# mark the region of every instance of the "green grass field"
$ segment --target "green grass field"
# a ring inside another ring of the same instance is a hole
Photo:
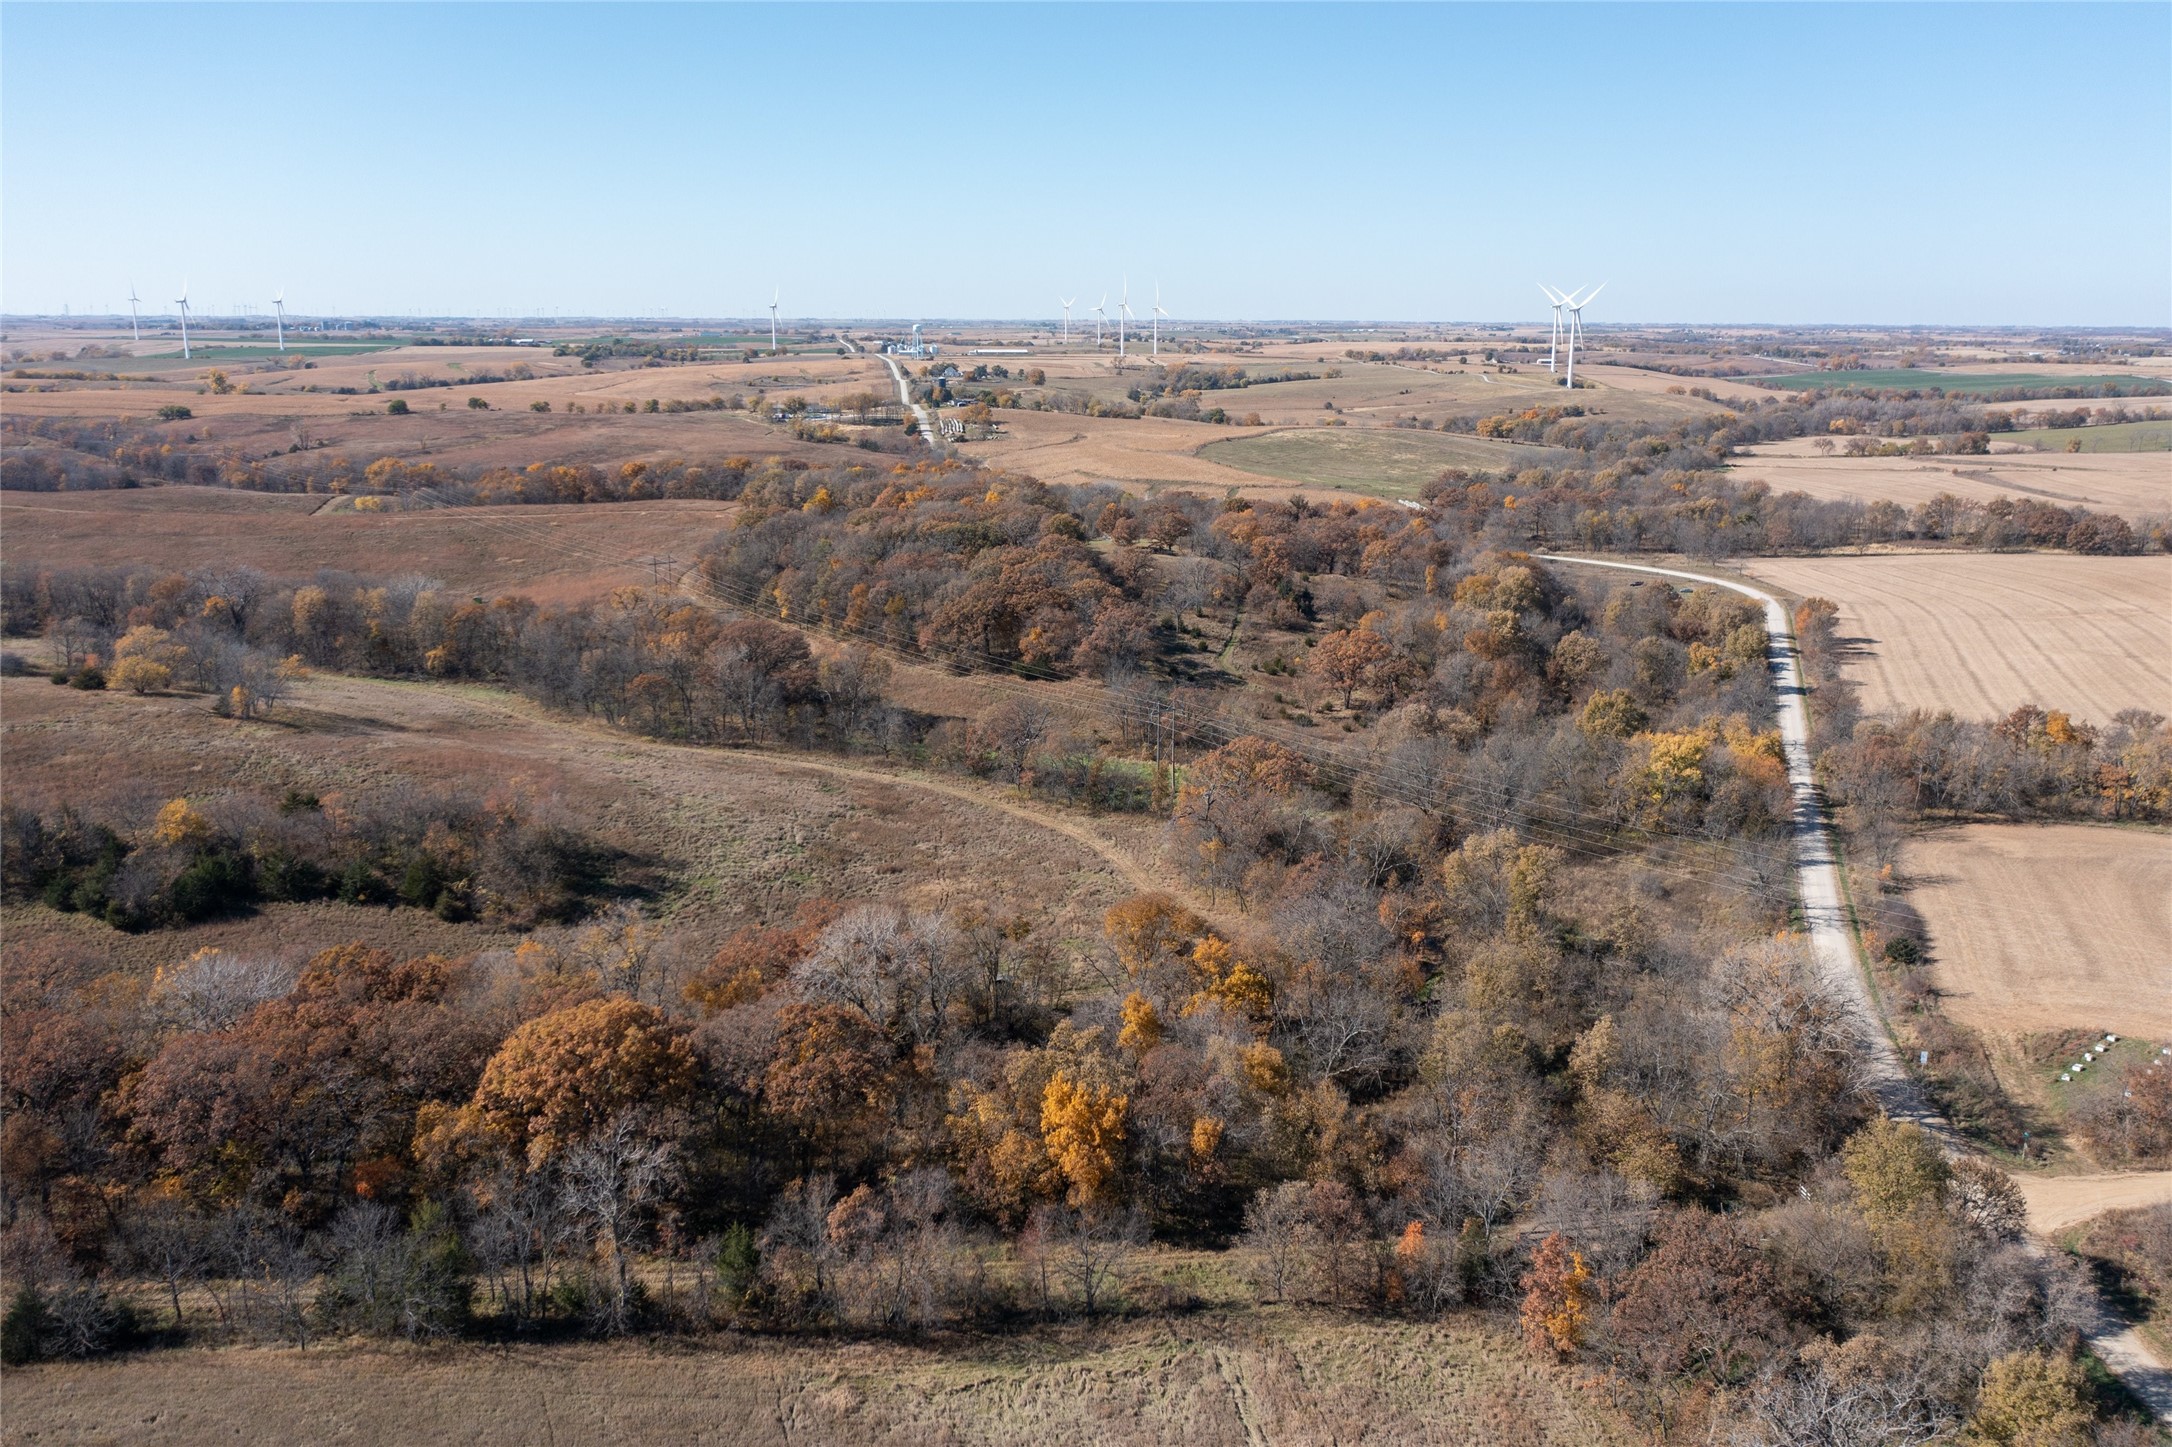
[[[283,355],[274,343],[204,343],[191,341],[189,362],[260,360],[284,355],[309,358],[350,356],[396,349],[409,344],[403,340],[326,343],[312,342],[289,342]],[[121,365],[183,360],[177,344],[173,351],[111,360]]]
[[[2158,452],[2172,450],[2172,421],[2142,421],[2078,428],[2056,429],[2035,429],[1998,435],[1998,440],[2034,446],[2047,451],[2067,451],[2074,440],[2081,442],[2078,451],[2088,453]]]
[[[1763,386],[1788,390],[1833,389],[1907,389],[1938,388],[1948,392],[1988,394],[2018,388],[2099,387],[2113,385],[2136,394],[2172,393],[2172,385],[2147,376],[2102,374],[2082,375],[1941,373],[1917,369],[1882,369],[1876,370],[1802,372],[1749,379]]]
[[[1370,428],[1304,428],[1218,441],[1199,449],[1202,458],[1261,475],[1313,486],[1351,490],[1388,498],[1414,497],[1444,469],[1459,467],[1499,472],[1538,466],[1563,466],[1582,461],[1580,453],[1423,430]]]

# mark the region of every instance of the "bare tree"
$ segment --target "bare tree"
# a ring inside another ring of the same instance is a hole
[[[635,1112],[622,1112],[595,1134],[565,1151],[560,1168],[560,1186],[567,1213],[586,1228],[592,1248],[603,1254],[608,1264],[609,1293],[599,1312],[600,1327],[610,1334],[622,1334],[630,1326],[631,1250],[649,1205],[668,1182],[671,1172],[671,1150]]]

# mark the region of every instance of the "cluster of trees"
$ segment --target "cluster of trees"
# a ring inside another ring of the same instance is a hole
[[[1858,833],[1876,843],[1886,861],[1906,824],[1928,815],[2163,821],[2172,817],[2172,730],[2163,716],[2143,709],[2123,709],[2103,728],[2029,703],[1992,722],[1956,719],[1949,711],[1911,710],[1858,723],[1851,736],[1819,755],[1820,771]]]
[[[1436,495],[1436,512],[1137,497],[940,465],[760,474],[705,565],[716,587],[774,616],[736,619],[649,589],[573,608],[457,597],[420,580],[271,581],[243,570],[19,570],[4,591],[9,625],[192,650],[219,636],[304,666],[494,680],[637,729],[685,739],[881,740],[1005,779],[1168,815],[1172,873],[1199,895],[1141,894],[1107,912],[1100,942],[1056,941],[1035,919],[812,902],[692,960],[671,930],[626,911],[455,960],[335,947],[302,963],[198,953],[145,980],[65,959],[12,957],[0,1013],[0,1212],[19,1296],[6,1315],[11,1355],[83,1352],[127,1337],[120,1282],[157,1282],[172,1308],[136,1318],[137,1332],[404,1335],[715,1327],[899,1331],[1128,1308],[1126,1256],[1153,1241],[1231,1248],[1262,1296],[1394,1314],[1495,1313],[1544,1357],[1584,1362],[1640,1420],[1677,1434],[1729,1415],[1793,1442],[1820,1413],[1876,1412],[1932,1430],[2039,1409],[2088,1415],[2071,1356],[2079,1290],[2061,1268],[2021,1251],[2001,1178],[1946,1164],[1920,1138],[1870,1117],[1851,1022],[1786,929],[1785,798],[1758,612],[1733,594],[1611,579],[1574,588],[1527,555],[1483,552],[1476,491]],[[177,899],[190,872],[341,887],[361,862],[362,897],[481,912],[560,865],[496,803],[180,800],[135,832],[20,811],[7,819],[10,892],[60,895],[141,875]],[[1180,633],[1160,622],[1216,602],[1291,631],[1312,713],[1351,724],[1348,749],[1224,715],[1204,686],[1074,727],[1020,684],[974,718],[929,724],[882,700],[887,647],[1011,671],[1168,677]],[[799,624],[867,639],[817,652]],[[2048,714],[2021,746],[2059,748]]]
[[[11,969],[5,1010],[10,1360],[91,1351],[129,1339],[362,1333],[425,1340],[466,1333],[714,1329],[904,1331],[1156,1306],[1126,1292],[1125,1259],[1150,1239],[1227,1246],[1261,1297],[1403,1316],[1477,1310],[1520,1322],[1535,1354],[1587,1364],[1620,1406],[1666,1432],[1738,1414],[1787,1443],[1838,1399],[1932,1429],[2052,1403],[2086,1423],[2092,1402],[2069,1357],[2084,1297],[2067,1269],[2018,1245],[2021,1208],[1999,1173],[1949,1163],[1915,1131],[1864,1117],[1846,1019],[1792,943],[1742,944],[1720,954],[1542,848],[1496,833],[1418,858],[1384,891],[1354,852],[1330,845],[1232,932],[1166,896],[1139,896],[1108,912],[1104,988],[1049,990],[1033,929],[1019,920],[814,905],[788,926],[746,928],[694,971],[663,969],[665,932],[628,914],[457,961],[341,946],[294,967],[205,950],[143,982]]]
[[[457,788],[423,793],[400,787],[377,795],[316,795],[292,789],[279,798],[245,791],[170,800],[148,821],[90,819],[66,804],[50,812],[12,802],[0,810],[0,885],[9,901],[38,900],[60,911],[84,913],[131,932],[243,912],[258,902],[326,899],[429,908],[446,920],[480,919],[519,926],[578,917],[614,888],[624,858],[576,829],[547,804],[513,793],[481,797]]]
[[[939,462],[891,469],[771,474],[748,484],[738,516],[704,553],[703,572],[726,597],[775,611],[780,620],[856,633],[973,667],[1017,667],[1053,674],[1135,669],[1154,656],[1153,619],[1141,602],[1151,564],[1136,550],[1095,551],[1086,519],[1122,495],[1114,488],[1053,488],[1031,480]]]

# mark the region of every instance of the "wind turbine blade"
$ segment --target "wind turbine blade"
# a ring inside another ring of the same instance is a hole
[[[1603,282],[1595,287],[1579,306],[1586,305],[1598,295],[1602,291],[1607,283]]]

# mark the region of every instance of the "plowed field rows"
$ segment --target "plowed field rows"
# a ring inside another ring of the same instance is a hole
[[[1827,597],[1839,605],[1839,633],[1850,642],[1847,673],[1859,684],[1865,709],[1945,708],[1964,718],[1990,718],[2030,701],[2100,723],[2122,708],[2141,707],[2172,715],[2172,557],[2099,558],[2057,554],[1910,554],[1762,560],[1746,565],[1749,572],[1792,593]]]

